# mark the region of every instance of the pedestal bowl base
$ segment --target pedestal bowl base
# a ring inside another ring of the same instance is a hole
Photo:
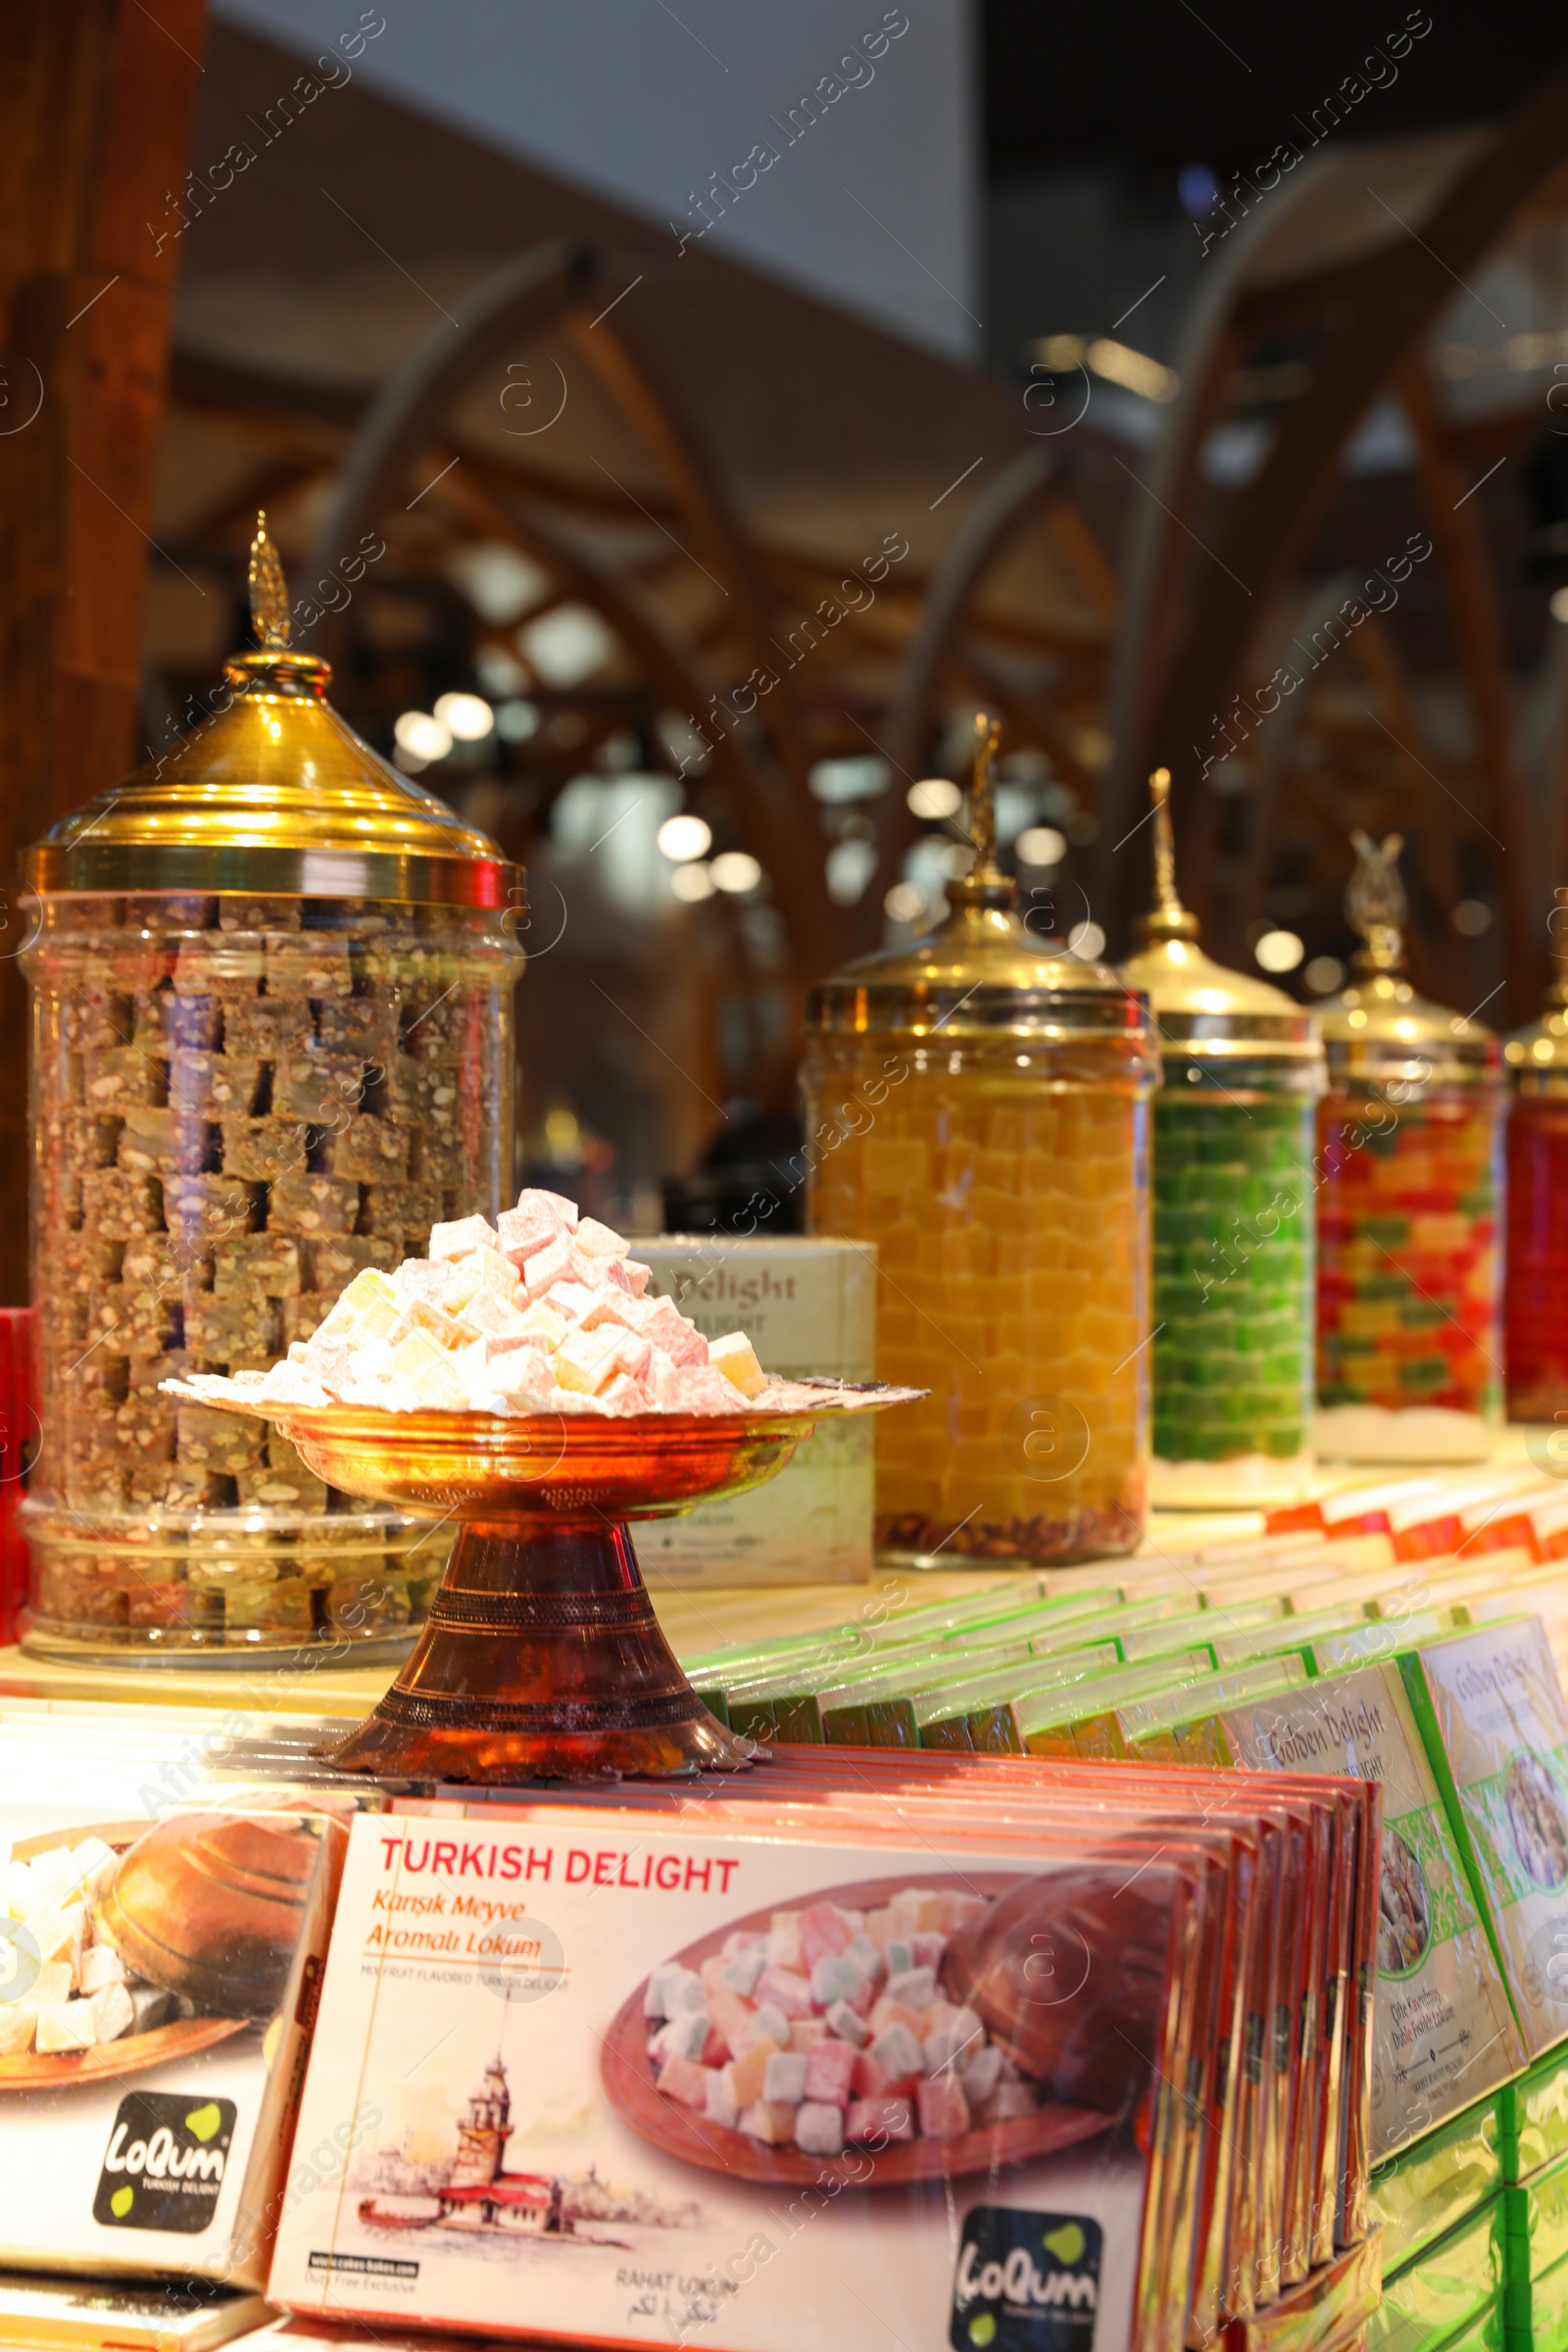
[[[465,1524],[418,1644],[370,1718],[322,1752],[337,1768],[386,1779],[514,1785],[545,1779],[588,1782],[631,1775],[662,1778],[743,1768],[767,1752],[722,1727],[692,1690],[659,1626],[624,1525],[573,1525],[559,1518]]]

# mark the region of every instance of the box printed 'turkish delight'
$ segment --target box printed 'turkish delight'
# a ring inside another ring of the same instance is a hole
[[[302,2121],[302,2148],[359,2133],[331,2179],[313,2178],[285,2210],[269,2292],[294,2310],[615,2344],[693,2343],[746,2352],[858,2345],[883,2330],[913,2352],[1078,2352],[1136,2344],[1159,2204],[1156,2095],[1162,2074],[1181,2080],[1189,1888],[1180,1872],[1155,1859],[1126,1891],[1119,1944],[1104,1929],[1129,1865],[1067,1840],[876,1843],[856,1833],[761,1836],[728,1822],[703,1830],[586,1811],[568,1827],[387,1819],[356,1824]]]

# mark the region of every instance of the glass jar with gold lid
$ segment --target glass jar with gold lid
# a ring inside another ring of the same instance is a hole
[[[402,1645],[441,1575],[446,1537],[329,1492],[266,1425],[176,1402],[160,1384],[182,1372],[264,1366],[313,1330],[357,1270],[421,1252],[436,1219],[499,1208],[512,1171],[513,990],[523,956],[506,922],[514,876],[491,842],[373,755],[324,701],[328,665],[291,648],[287,593],[263,518],[251,555],[251,594],[259,650],[230,659],[213,713],[172,750],[60,823],[27,857],[37,930],[23,957],[31,994],[32,1270],[42,1432],[24,1515],[32,1566],[24,1643],[45,1654],[154,1652],[203,1661],[357,1643],[368,1654]]]
[[[1359,831],[1346,912],[1363,938],[1350,986],[1320,1008],[1330,1085],[1319,1110],[1318,1209],[1318,1451],[1351,1460],[1441,1461],[1483,1458],[1501,1405],[1500,1268],[1497,1232],[1506,1098],[1497,1039],[1480,1023],[1421,998],[1403,974],[1404,897],[1396,866],[1400,835],[1377,845]]]
[[[1123,980],[1148,996],[1159,1034],[1163,1082],[1153,1101],[1152,1323],[1153,1435],[1151,1496],[1156,1508],[1233,1504],[1247,1496],[1275,1504],[1302,1498],[1310,1477],[1314,1356],[1312,1156],[1315,1102],[1323,1090],[1323,1053],[1311,1013],[1270,984],[1217,965],[1200,948],[1198,922],[1177,896],[1168,806],[1169,773],[1161,768],[1152,776],[1155,905],[1139,926],[1144,945],[1121,968]]]
[[[1568,891],[1559,887],[1549,925],[1557,952],[1557,968],[1539,1020],[1509,1037],[1502,1052],[1512,1099],[1507,1135],[1507,1205],[1504,1323],[1507,1413],[1515,1420],[1552,1422],[1568,1414]]]
[[[982,727],[967,809],[973,870],[949,886],[950,915],[929,938],[857,962],[809,995],[805,1065],[810,1230],[875,1244],[878,1257],[878,1377],[931,1392],[877,1433],[876,1538],[882,1553],[959,1562],[1066,1561],[1135,1549],[1144,1532],[1148,1447],[1148,1103],[1156,1068],[1146,1003],[1109,970],[1035,937],[1014,909],[1016,886],[995,863],[992,769],[996,731]]]

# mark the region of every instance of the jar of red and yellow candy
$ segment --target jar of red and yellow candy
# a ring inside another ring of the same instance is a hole
[[[1318,1451],[1346,1459],[1409,1461],[1476,1459],[1490,1451],[1489,1425],[1501,1418],[1501,1368],[1499,1215],[1506,1095],[1497,1041],[1483,1025],[1419,997],[1402,974],[1403,895],[1396,869],[1399,835],[1377,846],[1361,833],[1346,908],[1364,940],[1351,985],[1320,1010],[1330,1079],[1318,1129]]]
[[[881,1552],[945,1562],[1061,1561],[1134,1550],[1142,1537],[1146,1497],[1150,1374],[1148,1341],[1149,1101],[1157,1070],[1145,1000],[1108,970],[1036,938],[1014,910],[1015,886],[995,864],[989,736],[977,758],[966,826],[977,852],[970,875],[948,886],[952,910],[939,931],[907,948],[868,957],[811,992],[805,1064],[810,1230],[877,1245],[879,1377],[930,1393],[877,1435],[876,1536]]]
[[[1507,1209],[1504,1329],[1507,1413],[1514,1420],[1551,1422],[1568,1417],[1568,966],[1560,966],[1541,1018],[1506,1041],[1504,1058],[1512,1095],[1507,1141]],[[1568,928],[1568,890],[1559,889],[1552,925]]]

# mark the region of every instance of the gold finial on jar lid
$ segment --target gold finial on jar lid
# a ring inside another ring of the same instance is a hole
[[[1379,843],[1359,828],[1350,835],[1356,860],[1345,893],[1346,914],[1364,942],[1353,957],[1353,976],[1348,987],[1318,1008],[1331,1075],[1403,1085],[1408,1100],[1431,1084],[1495,1084],[1499,1065],[1497,1041],[1484,1023],[1421,997],[1404,974],[1403,931],[1408,904],[1397,864],[1404,839],[1392,832]]]
[[[1291,1083],[1311,1083],[1321,1066],[1321,1054],[1310,1012],[1273,985],[1215,963],[1199,945],[1200,919],[1181,903],[1176,884],[1172,828],[1169,810],[1170,771],[1161,765],[1150,777],[1153,830],[1153,906],[1135,926],[1142,946],[1120,968],[1124,981],[1148,995],[1165,1050],[1174,1061],[1259,1059],[1298,1065],[1303,1077]]]
[[[251,616],[258,644],[267,651],[285,651],[291,643],[291,626],[285,578],[275,544],[268,535],[265,509],[258,512],[256,535],[249,550],[248,582]]]
[[[1000,737],[1000,722],[983,710],[974,719],[974,750],[962,839],[975,851],[970,871],[946,882],[947,913],[936,929],[911,943],[861,958],[808,992],[807,1029],[867,1031],[919,1037],[940,1028],[952,1044],[962,1037],[1007,1032],[1028,1036],[1114,1033],[1128,1041],[1135,1057],[1148,1050],[1148,1009],[1105,965],[1069,952],[1060,941],[1055,904],[1033,893],[1025,914],[1017,911],[1018,884],[997,861],[994,767]]]
[[[1199,918],[1184,907],[1176,889],[1173,833],[1169,808],[1171,778],[1169,769],[1161,765],[1150,777],[1154,838],[1154,905],[1152,913],[1140,919],[1139,934],[1147,942],[1198,938]]]
[[[496,845],[436,796],[400,773],[355,733],[326,700],[331,666],[317,655],[292,647],[292,609],[277,548],[262,512],[249,552],[248,586],[257,646],[229,657],[207,715],[180,740],[58,825],[25,855],[27,885],[40,891],[218,893],[368,899],[497,908],[507,906],[514,874]],[[339,564],[343,581],[355,587],[388,549],[376,533]]]
[[[1362,935],[1363,947],[1355,955],[1355,968],[1361,972],[1396,971],[1403,968],[1403,928],[1407,913],[1407,900],[1396,862],[1404,842],[1400,833],[1389,833],[1380,845],[1358,827],[1350,836],[1357,858],[1345,894],[1345,910],[1352,927]]]

